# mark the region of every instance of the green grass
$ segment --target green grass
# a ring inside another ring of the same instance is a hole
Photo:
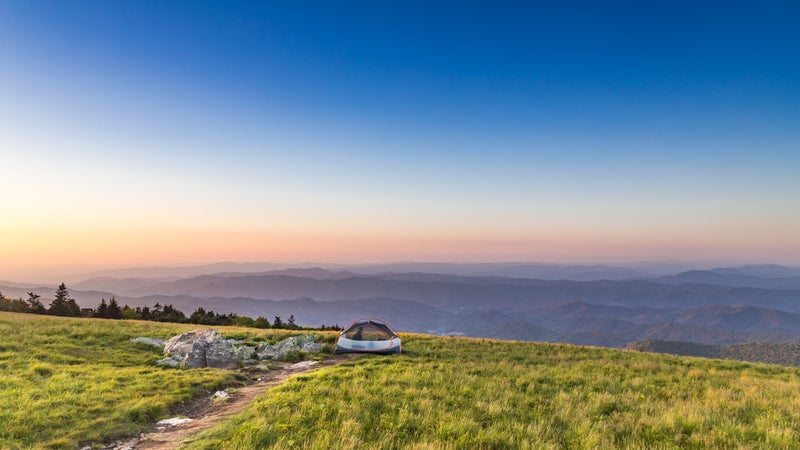
[[[800,448],[800,375],[796,369],[759,364],[662,355],[587,347],[404,335],[403,356],[370,357],[295,377],[258,399],[241,414],[185,442],[186,449],[317,448],[405,448],[417,449],[466,448]]]
[[[596,348],[472,339],[404,335],[404,355],[369,357],[297,376],[258,399],[246,411],[187,441],[184,448],[229,449],[276,448],[593,448],[800,448],[800,372],[796,369],[753,363],[723,361]],[[221,369],[181,370],[156,368],[151,364],[160,356],[158,349],[129,343],[134,336],[169,337],[197,326],[148,322],[71,319],[0,312],[0,448],[74,448],[87,442],[96,445],[143,430],[148,424],[166,416],[171,405],[198,393],[238,382],[235,374]],[[224,335],[250,342],[265,340],[272,342],[301,332],[218,327]],[[316,333],[318,339],[331,344],[334,333]]]
[[[169,406],[203,391],[237,383],[242,377],[229,371],[215,369],[181,370],[154,367],[153,363],[161,357],[159,349],[129,342],[132,337],[143,336],[166,338],[199,327],[195,325],[164,324],[152,322],[75,319],[0,312],[0,446],[4,449],[33,448],[73,448],[86,443],[97,445],[119,437],[136,434],[153,422],[167,416]],[[299,332],[265,331],[232,327],[215,327],[226,336],[253,341],[264,340],[274,341]],[[316,333],[331,342],[333,333]]]

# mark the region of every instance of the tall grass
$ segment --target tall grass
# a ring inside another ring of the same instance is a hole
[[[0,440],[1,449],[34,448],[74,448],[83,443],[98,444],[119,437],[135,434],[167,414],[169,406],[203,390],[212,390],[220,386],[236,383],[240,376],[229,371],[214,369],[180,370],[155,367],[153,363],[162,356],[160,349],[130,342],[131,337],[142,336],[166,338],[199,326],[131,321],[115,321],[99,319],[75,319],[2,312],[0,316]],[[273,330],[257,330],[231,327],[216,327],[227,337],[254,340],[276,340],[290,333]],[[332,340],[330,333],[318,333],[328,340]]]
[[[185,443],[186,449],[315,448],[411,448],[416,449],[471,448],[800,448],[800,376],[795,369],[764,365],[575,346],[405,335],[403,356],[366,358],[296,377],[260,398],[243,413]]]

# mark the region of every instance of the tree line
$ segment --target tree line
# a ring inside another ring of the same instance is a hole
[[[143,320],[161,322],[186,323],[209,325],[227,325],[258,328],[293,329],[302,329],[295,322],[294,314],[285,321],[279,316],[274,316],[273,322],[262,316],[252,318],[235,314],[222,314],[199,307],[188,317],[181,311],[170,305],[161,305],[157,303],[151,307],[131,307],[127,305],[120,306],[116,298],[112,297],[107,303],[104,297],[96,308],[81,308],[70,295],[65,283],[61,283],[57,288],[53,299],[47,307],[42,303],[41,296],[32,292],[28,292],[28,299],[7,299],[0,291],[0,311],[4,311],[70,317],[87,317],[120,320]],[[342,330],[338,325],[328,326],[323,325],[315,329],[326,330]]]

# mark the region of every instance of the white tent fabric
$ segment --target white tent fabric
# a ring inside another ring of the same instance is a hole
[[[335,353],[364,353],[397,354],[401,353],[401,340],[391,329],[386,323],[377,319],[361,319],[352,323],[341,332],[336,343]]]

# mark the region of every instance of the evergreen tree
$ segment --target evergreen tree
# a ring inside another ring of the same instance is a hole
[[[99,318],[107,318],[108,316],[108,306],[104,298],[102,298],[100,303],[95,311],[94,316],[94,317]]]
[[[273,327],[277,329],[282,328],[283,328],[283,323],[280,316],[275,316],[273,324]]]
[[[113,295],[108,305],[107,314],[108,319],[122,319],[122,311],[120,307],[117,302],[116,298]]]
[[[79,306],[73,298],[68,298],[66,302],[66,307],[67,315],[71,317],[81,317],[82,313]]]
[[[151,320],[155,321],[159,320],[162,314],[162,306],[157,302],[153,307],[151,311]]]
[[[56,290],[54,300],[50,303],[48,311],[49,315],[63,316],[67,316],[71,315],[70,306],[66,303],[70,299],[68,291],[63,281]]]
[[[30,312],[37,314],[43,314],[47,311],[44,305],[39,300],[41,296],[32,292],[28,292],[29,298],[25,301],[27,301]]]
[[[287,325],[286,328],[291,329],[295,329],[299,328],[295,323],[295,319],[293,315],[290,315],[290,316],[287,321]]]

